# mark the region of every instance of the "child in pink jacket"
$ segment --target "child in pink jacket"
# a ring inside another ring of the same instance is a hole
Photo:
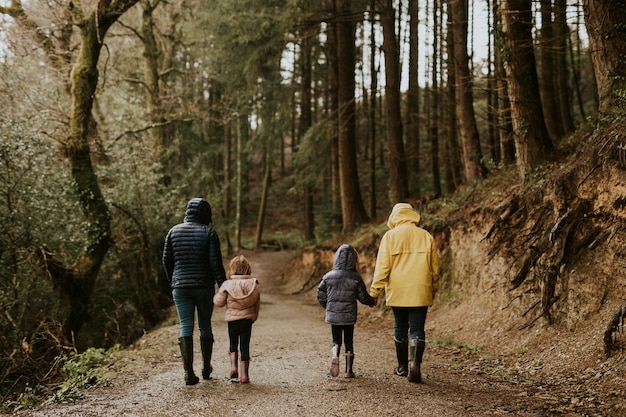
[[[213,300],[216,307],[226,307],[225,319],[228,323],[230,360],[231,364],[230,379],[239,378],[240,383],[249,383],[250,340],[252,324],[258,317],[260,305],[260,293],[258,289],[259,282],[256,278],[251,277],[251,268],[247,259],[241,255],[237,255],[230,262],[226,280],[220,287]],[[238,368],[238,344],[241,352],[240,374]]]

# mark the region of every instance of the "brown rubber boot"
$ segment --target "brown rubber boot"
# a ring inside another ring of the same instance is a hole
[[[354,354],[350,352],[346,352],[345,356],[346,358],[346,365],[345,378],[355,378],[355,375],[353,371]]]

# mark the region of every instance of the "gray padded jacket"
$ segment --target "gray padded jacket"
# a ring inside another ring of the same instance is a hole
[[[334,265],[333,270],[325,274],[318,288],[317,295],[319,304],[326,309],[326,322],[332,325],[352,325],[356,323],[357,317],[357,300],[366,305],[373,306],[377,302],[368,293],[362,278],[356,271],[356,262],[357,258],[356,253],[353,247],[347,244],[343,244],[337,250],[334,257]]]

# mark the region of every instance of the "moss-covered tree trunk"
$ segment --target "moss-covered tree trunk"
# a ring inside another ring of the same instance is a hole
[[[157,44],[154,28],[154,21],[153,14],[155,9],[158,5],[159,1],[153,2],[149,0],[144,0],[141,2],[142,10],[141,37],[144,48],[143,54],[146,101],[146,105],[149,119],[152,124],[151,134],[153,145],[153,158],[157,161],[161,161],[164,150],[167,145],[165,142],[165,126],[166,118],[163,113],[161,96],[159,66],[159,57],[161,53]]]
[[[73,181],[85,218],[87,232],[85,248],[75,261],[71,268],[49,268],[50,277],[61,292],[62,324],[65,337],[72,342],[84,323],[89,320],[89,307],[92,293],[101,265],[111,244],[110,231],[111,220],[109,208],[103,197],[90,156],[90,142],[98,132],[92,114],[94,96],[98,81],[98,61],[103,43],[103,39],[110,26],[138,0],[126,1],[101,1],[88,16],[84,15],[80,2],[69,2],[68,7],[75,23],[80,29],[81,42],[78,57],[71,73],[71,95],[72,101],[69,118],[69,135],[63,148],[70,164]]]

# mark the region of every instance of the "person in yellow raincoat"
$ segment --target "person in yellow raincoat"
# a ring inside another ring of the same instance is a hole
[[[394,315],[394,338],[398,363],[395,374],[408,377],[409,382],[421,382],[421,372],[420,368],[425,348],[425,324],[428,308],[432,303],[439,286],[439,255],[433,236],[423,228],[419,227],[420,215],[409,203],[396,203],[387,221],[389,229],[383,236],[380,243],[372,282],[369,293],[374,298],[378,298],[384,289],[386,304],[391,307]]]

